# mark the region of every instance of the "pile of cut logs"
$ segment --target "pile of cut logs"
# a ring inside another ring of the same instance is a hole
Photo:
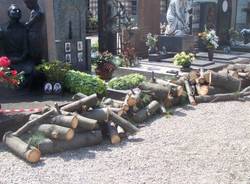
[[[201,69],[200,72],[194,71],[190,72],[188,76],[186,76],[185,85],[189,100],[192,105],[196,105],[198,103],[205,103],[222,101],[239,100],[244,100],[245,97],[250,95],[250,65],[244,64],[237,64],[235,65],[231,65],[224,69],[218,72],[209,71],[205,72]]]
[[[180,86],[156,79],[158,80],[151,83],[143,83],[138,90],[132,91],[127,94],[124,101],[104,98],[100,100],[96,94],[89,96],[79,93],[73,96],[73,102],[68,103],[61,106],[57,105],[44,108],[44,112],[39,114],[32,114],[29,119],[30,120],[15,132],[7,132],[3,138],[3,143],[9,148],[11,152],[30,163],[37,163],[43,155],[61,152],[88,146],[99,144],[107,137],[113,145],[121,142],[121,139],[125,137],[129,134],[134,134],[139,131],[139,130],[135,124],[142,123],[150,117],[165,110],[165,106],[170,104],[169,100],[173,99],[173,97],[180,97],[184,90]],[[147,102],[142,99],[146,92],[149,98]],[[37,137],[34,135],[43,135]]]

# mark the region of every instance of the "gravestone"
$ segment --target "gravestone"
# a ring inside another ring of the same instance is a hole
[[[88,69],[90,64],[87,60],[88,51],[90,46],[86,39],[85,40],[86,34],[86,14],[87,8],[86,1],[80,0],[55,0],[51,1],[46,1],[46,8],[51,14],[50,16],[51,20],[47,20],[48,43],[48,44],[55,52],[51,54],[51,58],[55,58],[72,64],[76,68],[83,71]]]
[[[139,56],[143,57],[147,56],[147,48],[145,43],[146,39],[146,35],[149,33],[160,35],[160,0],[139,0],[138,3],[138,27],[139,29],[137,33],[135,34],[138,34],[136,42],[136,50]]]
[[[58,60],[66,62],[70,62],[74,68],[84,71],[89,70],[90,66],[89,52],[90,50],[90,42],[85,39],[86,35],[86,20],[87,2],[83,0],[38,0],[42,12],[44,12],[45,17],[44,28],[42,31],[44,36],[40,38],[43,42],[44,52],[42,58],[49,61]],[[8,7],[12,4],[16,4],[21,10],[23,15],[21,21],[26,22],[29,20],[30,12],[26,7],[22,0],[0,0],[0,25],[8,22],[8,18],[7,13]]]
[[[173,52],[192,51],[194,49],[195,41],[194,37],[192,35],[174,36],[163,35],[159,36],[159,49],[161,50],[165,47],[168,53],[169,52]]]

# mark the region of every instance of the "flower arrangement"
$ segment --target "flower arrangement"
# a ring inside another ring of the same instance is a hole
[[[201,33],[198,34],[198,36],[199,36],[201,40],[203,40],[204,43],[208,49],[217,49],[219,45],[218,44],[219,39],[217,35],[216,34],[215,30],[212,29],[210,30],[205,29],[205,31]]]
[[[151,49],[155,49],[156,47],[156,45],[158,41],[158,35],[152,35],[152,33],[148,33],[146,39],[146,46],[148,46],[150,50]]]
[[[189,67],[194,59],[195,59],[194,54],[190,53],[183,52],[176,54],[174,57],[174,64],[180,66],[185,67]]]
[[[64,79],[67,72],[68,71],[71,69],[71,65],[67,63],[65,63],[58,61],[54,61],[50,62],[45,62],[41,64],[36,67],[36,70],[45,74],[46,78],[48,81],[49,82],[61,82],[59,83],[63,84]]]
[[[107,51],[106,52],[100,53],[98,53],[96,57],[92,60],[96,65],[96,74],[100,76],[101,79],[106,80],[112,77],[112,74],[116,68],[116,66],[114,62],[113,63],[114,58],[113,54]]]
[[[17,87],[21,82],[23,78],[23,77],[22,73],[19,73],[15,70],[10,69],[10,66],[11,62],[8,57],[0,57],[0,83],[1,83],[8,86]]]

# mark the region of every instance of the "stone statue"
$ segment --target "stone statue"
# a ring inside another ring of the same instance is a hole
[[[168,22],[166,30],[166,34],[169,35],[182,35],[189,34],[190,32],[189,21],[190,21],[188,0],[171,0],[167,13],[167,22]]]
[[[28,44],[30,49],[29,50],[29,54],[32,59],[37,61],[38,62],[42,59],[43,47],[42,39],[40,38],[43,38],[42,31],[43,27],[44,15],[41,10],[37,0],[23,0],[27,7],[31,12],[30,13],[30,17],[28,21],[27,21],[25,25],[26,25],[28,32]]]
[[[26,26],[22,23],[20,21],[22,14],[21,10],[14,4],[12,4],[9,8],[8,10],[9,22],[1,29],[0,34],[1,39],[2,39],[3,55],[7,56],[11,61],[11,68],[24,73],[24,78],[25,78],[21,86],[23,87],[31,83],[35,65],[33,61],[29,56],[28,49],[28,43],[27,39],[28,35],[27,31]]]
[[[27,31],[25,25],[22,23],[20,21],[22,15],[21,11],[16,5],[12,4],[9,8],[8,11],[8,15],[10,19],[6,26],[3,27],[1,32],[3,44],[3,50],[5,55],[8,56],[11,61],[13,65],[17,65],[21,63],[27,59],[28,50],[27,37]]]

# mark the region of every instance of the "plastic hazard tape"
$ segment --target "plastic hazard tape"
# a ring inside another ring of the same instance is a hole
[[[16,113],[31,112],[38,113],[36,112],[41,112],[44,110],[41,108],[33,108],[31,109],[0,109],[0,114],[5,114]]]

